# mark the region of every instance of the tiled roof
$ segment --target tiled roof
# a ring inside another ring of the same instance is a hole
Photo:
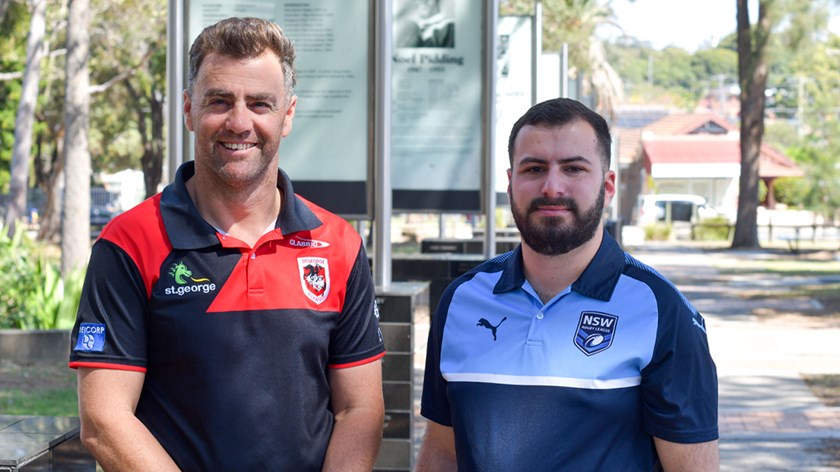
[[[711,123],[720,127],[728,131],[737,131],[736,127],[718,115],[713,113],[692,113],[690,114],[675,114],[667,116],[645,127],[646,134],[661,135],[686,135],[700,128],[704,127],[707,123]]]
[[[658,164],[736,164],[740,162],[740,147],[738,138],[729,136],[689,135],[685,136],[651,137],[643,138],[642,144],[646,168]],[[784,177],[800,177],[804,175],[801,169],[783,154],[766,145],[762,145],[760,159],[759,173],[761,178]]]

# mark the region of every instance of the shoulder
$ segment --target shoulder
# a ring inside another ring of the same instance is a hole
[[[511,259],[515,257],[516,250],[496,256],[489,260],[483,262],[458,277],[447,286],[442,295],[439,306],[444,307],[450,304],[455,293],[463,286],[468,285],[473,290],[489,294],[493,293],[499,283],[501,278],[505,276],[505,269],[512,263]],[[511,276],[515,277],[516,274],[508,274],[509,278]],[[506,279],[503,284],[507,285],[508,281]]]
[[[295,195],[313,214],[322,223],[319,227],[312,229],[314,235],[316,233],[340,240],[346,238],[360,242],[361,238],[358,234],[353,226],[345,219],[309,201],[302,197]]]
[[[623,275],[631,278],[647,286],[658,300],[663,299],[677,301],[689,305],[688,301],[675,285],[668,279],[653,268],[646,264],[625,253],[625,263],[623,271]]]
[[[161,242],[166,239],[166,233],[161,215],[160,204],[161,195],[157,194],[113,218],[103,229],[98,238],[100,240],[107,240],[125,249],[142,241],[151,242]]]
[[[151,276],[156,272],[157,266],[171,251],[171,244],[168,238],[161,215],[160,204],[160,193],[146,200],[129,210],[117,216],[107,224],[98,237],[94,247],[100,246],[104,243],[110,243],[128,256],[140,271],[144,277]]]
[[[646,287],[652,301],[655,305],[658,321],[660,338],[666,332],[699,326],[700,330],[692,330],[692,332],[701,333],[705,338],[705,321],[700,313],[680,290],[676,287],[674,283],[651,267],[637,260],[631,256],[627,255],[627,262],[623,275],[631,278]],[[636,290],[637,294],[642,290]]]

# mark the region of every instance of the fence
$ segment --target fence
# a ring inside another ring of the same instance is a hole
[[[769,242],[778,241],[787,242],[792,251],[797,251],[801,242],[808,241],[815,243],[819,241],[838,242],[840,245],[840,226],[833,224],[815,224],[807,225],[773,224],[772,222],[765,225],[758,225],[759,240]],[[698,230],[707,229],[716,229],[727,228],[727,239],[731,239],[735,225],[727,223],[717,223],[699,222],[691,224],[691,239],[695,241]]]

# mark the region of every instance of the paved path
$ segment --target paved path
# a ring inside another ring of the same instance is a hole
[[[840,329],[761,321],[755,316],[756,310],[772,309],[777,312],[806,313],[820,306],[807,298],[777,302],[739,297],[739,293],[749,290],[789,290],[797,284],[816,282],[810,277],[783,278],[773,274],[758,274],[739,276],[721,276],[715,265],[736,266],[740,260],[768,256],[760,251],[703,251],[699,249],[669,246],[645,246],[630,250],[633,255],[654,267],[678,286],[706,318],[712,354],[718,367],[720,400],[719,405],[721,440],[721,471],[819,471],[840,470],[840,408],[826,407],[814,396],[801,378],[801,374],[840,374]]]

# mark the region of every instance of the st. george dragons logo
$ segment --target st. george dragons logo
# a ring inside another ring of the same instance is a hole
[[[297,259],[303,292],[311,300],[317,304],[323,303],[328,297],[330,288],[329,267],[327,259],[318,257],[303,257]]]
[[[172,285],[165,288],[164,293],[167,295],[175,295],[182,296],[188,293],[209,293],[216,290],[216,284],[211,282],[209,278],[204,277],[198,278],[193,278],[193,272],[182,262],[177,262],[171,264],[168,274],[174,279],[176,285]]]

